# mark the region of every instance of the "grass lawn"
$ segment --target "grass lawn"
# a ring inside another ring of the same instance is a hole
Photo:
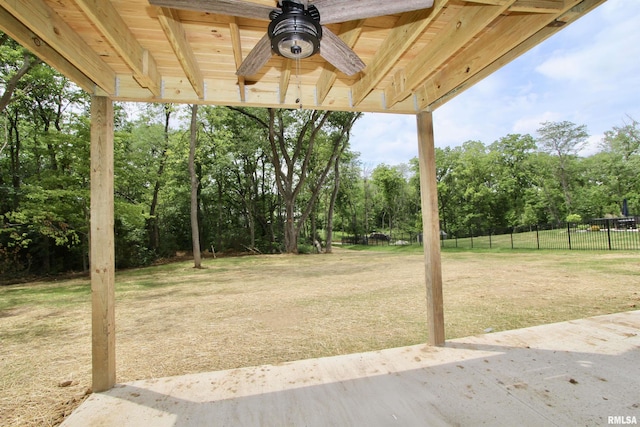
[[[338,247],[333,255],[275,256],[205,259],[203,270],[194,270],[188,261],[117,273],[116,299],[117,378],[119,382],[295,360],[415,344],[426,341],[424,271],[422,248],[385,246],[353,250]],[[498,331],[636,309],[640,303],[640,265],[638,252],[475,250],[444,250],[443,257],[446,338],[482,334],[486,330]],[[76,407],[91,384],[90,288],[87,278],[1,287],[0,297],[0,425],[57,425],[65,414]]]

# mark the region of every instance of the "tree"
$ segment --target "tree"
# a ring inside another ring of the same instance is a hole
[[[438,196],[439,214],[442,229],[449,233],[457,233],[458,230],[463,228],[458,210],[461,205],[461,193],[459,190],[459,181],[457,177],[457,171],[462,153],[462,147],[451,148],[449,147],[441,148],[435,147],[436,165],[436,176]],[[420,184],[419,175],[419,162],[417,158],[413,159],[415,179],[414,184],[419,198],[419,189]]]
[[[640,123],[636,120],[630,117],[629,118],[629,123],[625,123],[624,126],[615,126],[610,130],[605,132],[605,136],[602,142],[601,146],[605,152],[614,153],[622,157],[623,161],[628,161],[635,155],[640,155]]]
[[[162,185],[170,139],[170,121],[174,108],[172,104],[159,104],[161,105],[150,104],[148,111],[149,117],[145,119],[161,116],[162,120],[163,131],[161,136],[157,139],[152,147],[153,160],[157,161],[157,167],[153,183],[153,190],[149,210],[149,216],[147,222],[147,228],[149,239],[149,246],[151,250],[157,251],[160,243],[160,236],[159,223],[157,213],[158,199],[160,191]]]
[[[44,64],[38,61],[30,66],[13,88],[5,88],[14,91],[4,109],[5,140],[3,145],[7,150],[0,150],[0,254],[0,265],[11,259],[9,269],[14,272],[27,271],[47,274],[69,268],[80,269],[86,268],[86,252],[88,233],[88,155],[89,139],[86,96],[66,79]],[[3,57],[9,53],[8,45],[4,41],[0,47]]]
[[[347,133],[346,138],[343,138],[342,144],[336,157],[334,164],[333,183],[327,215],[327,224],[325,248],[325,253],[332,253],[333,225],[333,220],[336,201],[340,188],[341,179],[340,181],[341,162],[349,143],[349,137]],[[357,120],[358,116],[353,120]]]
[[[533,173],[531,159],[536,147],[534,139],[531,135],[509,134],[490,145],[490,161],[493,165],[494,175],[496,179],[496,189],[501,205],[499,211],[504,222],[500,225],[513,227],[519,225],[526,205],[526,192],[532,185],[532,177]]]
[[[213,229],[216,245],[236,250],[265,251],[272,252],[277,250],[278,233],[280,228],[278,214],[280,204],[275,182],[273,167],[270,163],[268,154],[270,150],[264,127],[251,118],[225,107],[203,107],[201,117],[203,138],[201,147],[203,196],[202,203],[205,214],[205,228]]]
[[[303,227],[312,210],[328,174],[338,155],[342,140],[347,137],[355,121],[360,116],[352,113],[341,113],[329,111],[289,110],[267,109],[267,117],[254,110],[232,108],[253,120],[267,130],[270,149],[270,160],[274,168],[278,190],[283,199],[285,207],[284,244],[286,253],[298,253],[298,238]],[[316,162],[317,168],[310,168],[311,160],[317,145],[328,145],[327,155],[323,161]],[[314,184],[309,190],[309,197],[304,206],[297,206],[298,199],[312,173],[317,177],[311,180]]]
[[[395,223],[406,205],[407,201],[407,184],[400,167],[396,166],[392,167],[385,164],[380,164],[372,171],[372,179],[373,183],[381,192],[383,203],[382,219],[381,224],[385,228],[385,216],[388,221],[389,233],[392,234]]]
[[[18,88],[21,80],[37,65],[41,63],[41,61],[2,32],[0,32],[0,63],[2,64],[0,74],[0,87],[5,88],[0,97],[0,114],[4,111],[11,100],[14,93]],[[0,147],[1,154],[4,145]]]
[[[601,173],[600,185],[604,185],[609,196],[607,213],[618,214],[624,201],[627,200],[630,213],[640,213],[640,184],[637,178],[640,174],[640,123],[632,118],[628,118],[630,121],[623,126],[616,126],[605,132],[605,136],[602,142],[603,151],[600,164],[593,167],[604,168]],[[613,207],[617,205],[618,209],[613,212]]]
[[[546,153],[553,155],[557,160],[556,173],[559,180],[566,205],[567,212],[570,212],[572,207],[572,199],[571,190],[572,162],[586,143],[589,136],[585,125],[577,125],[571,122],[565,121],[560,122],[543,122],[542,127],[537,130],[539,137],[537,141],[540,150]]]
[[[201,262],[200,243],[198,219],[198,178],[196,174],[195,161],[197,138],[197,131],[198,123],[197,118],[198,108],[198,104],[193,104],[191,108],[190,137],[189,168],[191,182],[191,209],[190,213],[191,219],[191,229],[194,264],[194,268],[201,268]]]
[[[489,229],[499,224],[500,210],[500,196],[497,190],[497,179],[492,166],[488,148],[481,141],[467,141],[462,145],[463,150],[458,161],[458,166],[455,172],[458,186],[462,195],[462,204],[460,208],[462,215],[462,224],[467,229],[480,231]]]

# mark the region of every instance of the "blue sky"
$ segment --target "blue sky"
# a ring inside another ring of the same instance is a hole
[[[591,136],[583,155],[595,153],[605,131],[629,121],[628,116],[640,121],[640,0],[608,0],[607,2],[559,32],[538,46],[434,111],[434,128],[436,147],[457,146],[468,140],[479,140],[487,145],[511,133],[530,134],[536,137],[536,131],[544,121],[569,121],[579,125],[586,125]],[[417,154],[416,118],[412,115],[366,114],[354,126],[351,139],[352,150],[360,152],[363,165],[370,166],[385,163],[391,165],[406,163]]]

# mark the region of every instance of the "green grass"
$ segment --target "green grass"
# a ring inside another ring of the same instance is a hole
[[[423,247],[420,245],[401,245],[397,246],[384,244],[386,245],[342,245],[341,247],[349,250],[356,251],[379,252],[384,252],[402,254],[419,253],[423,253]]]
[[[191,260],[116,273],[116,327],[119,382],[252,366],[423,343],[427,341],[424,266],[421,246],[384,246],[336,246],[334,255],[285,255],[203,259],[203,269],[196,270]],[[640,306],[640,265],[637,251],[557,251],[452,248],[442,250],[443,288],[446,338],[450,339],[484,333],[487,328],[499,331],[636,309]],[[90,386],[91,346],[91,293],[88,277],[0,287],[0,395],[0,414],[42,403],[31,396],[60,396],[66,392],[63,402]],[[71,377],[78,384],[64,389],[56,384]]]
[[[91,291],[89,281],[84,282],[69,284],[65,282],[53,285],[49,284],[45,284],[38,286],[29,285],[25,286],[8,286],[4,289],[0,288],[0,316],[3,311],[35,302],[44,304],[48,306],[59,307],[74,305],[87,299],[90,295]]]

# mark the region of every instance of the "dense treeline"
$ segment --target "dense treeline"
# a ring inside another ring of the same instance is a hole
[[[589,136],[585,127],[568,122],[544,122],[538,130],[538,139],[528,135],[508,135],[487,146],[477,141],[468,141],[459,147],[436,150],[440,213],[443,228],[454,234],[472,229],[487,230],[524,225],[555,223],[572,220],[621,216],[625,198],[630,213],[640,212],[640,182],[637,178],[640,173],[640,129],[637,121],[629,119],[629,123],[606,132],[598,153],[585,157],[578,156]]]
[[[399,165],[363,166],[349,146],[349,135],[359,114],[301,110],[247,109],[199,106],[193,131],[190,126],[191,107],[166,104],[133,105],[115,104],[115,212],[116,264],[121,268],[148,264],[157,258],[191,250],[191,178],[189,164],[190,135],[196,135],[193,167],[200,246],[203,250],[260,252],[264,253],[310,251],[317,239],[330,251],[333,230],[361,236],[376,231],[412,237],[421,231],[418,159]],[[3,35],[0,39],[0,127],[0,273],[4,277],[87,269],[89,264],[89,149],[90,137],[89,96]],[[461,230],[512,226],[564,220],[570,213],[585,218],[621,215],[622,200],[627,199],[630,212],[640,211],[640,127],[629,117],[626,124],[608,131],[598,153],[585,158],[578,155],[588,136],[586,127],[567,122],[542,123],[536,139],[530,135],[508,135],[489,145],[470,140],[455,148],[436,149],[440,215],[443,229],[454,233]]]

